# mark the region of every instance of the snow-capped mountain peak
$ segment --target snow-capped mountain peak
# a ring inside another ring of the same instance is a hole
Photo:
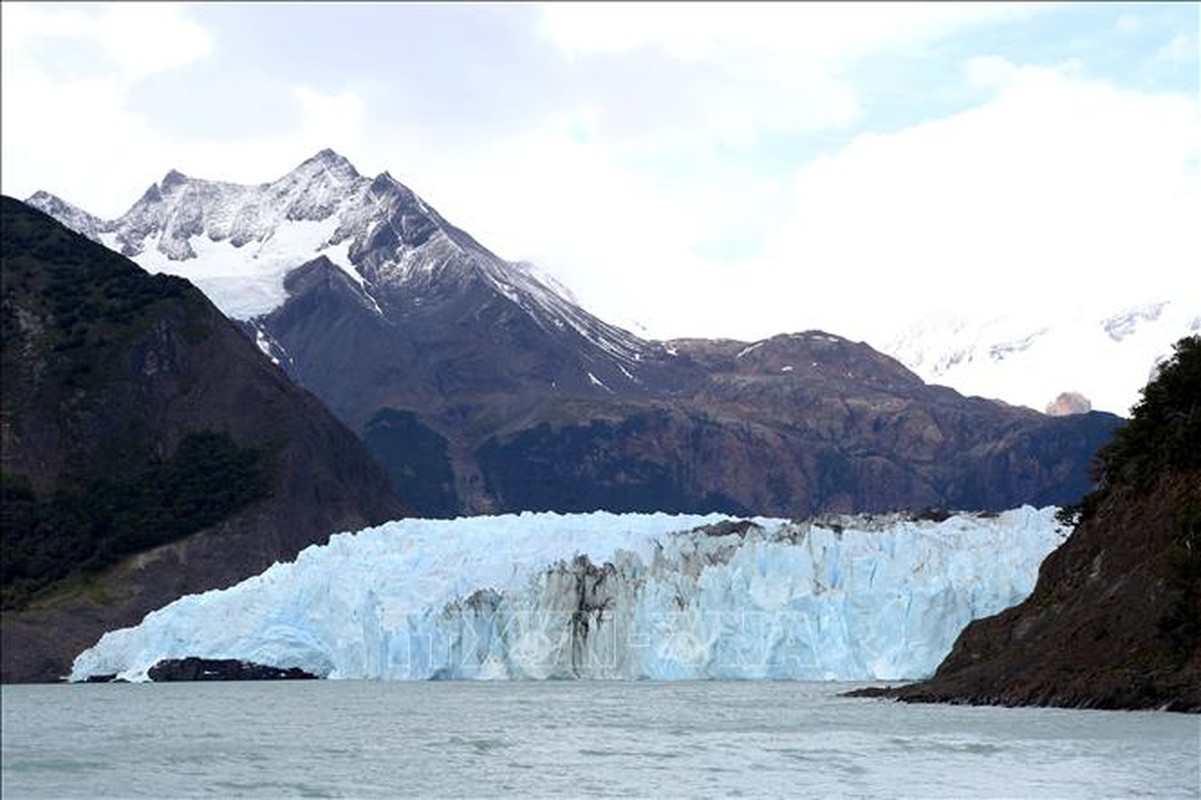
[[[584,358],[577,372],[584,385],[640,382],[633,365],[664,349],[586,312],[562,284],[532,265],[505,261],[447,219],[388,171],[367,178],[344,156],[329,148],[319,151],[276,180],[254,186],[197,179],[173,168],[117,220],[102,220],[44,191],[26,201],[77,231],[139,262],[146,270],[182,275],[196,284],[228,315],[242,321],[262,317],[283,306],[291,296],[284,282],[289,272],[324,255],[366,293],[355,302],[377,309],[382,316],[444,308],[450,325],[474,312],[452,306],[457,298],[471,297],[476,305],[499,297],[552,338],[579,337],[598,351]],[[1161,298],[1123,308],[1063,310],[1037,317],[1023,310],[983,317],[960,314],[924,318],[888,341],[872,342],[930,382],[949,385],[964,393],[998,398],[1037,409],[1094,408],[1126,415],[1159,358],[1169,354],[1176,338],[1201,329],[1201,308],[1183,291],[1169,303]],[[595,367],[594,358],[610,362],[607,376]],[[1077,399],[1067,405],[1057,400],[1064,394]]]
[[[323,255],[347,273],[369,296],[380,313],[408,313],[472,294],[475,286],[505,298],[550,336],[578,335],[601,350],[603,359],[614,358],[627,365],[638,360],[648,344],[632,334],[607,324],[584,311],[563,287],[532,267],[505,261],[447,220],[409,188],[385,171],[372,178],[361,175],[349,160],[332,149],[323,149],[277,180],[255,186],[197,179],[173,168],[117,220],[99,220],[47,194],[38,193],[28,201],[74,229],[94,232],[93,238],[131,258],[149,271],[181,275],[199,286],[228,316],[246,321],[269,314],[289,300],[284,280],[289,272]],[[623,366],[615,374],[630,376]]]
[[[164,177],[158,185],[160,192],[164,194],[168,194],[174,189],[187,183],[189,180],[188,176],[172,168]]]
[[[27,204],[44,212],[78,233],[96,242],[101,242],[101,234],[108,231],[110,224],[49,192],[39,190],[26,200]]]
[[[891,340],[880,343],[880,349],[901,361],[928,382],[949,385],[966,394],[1003,398],[1008,402],[1055,414],[1074,413],[1091,408],[1127,416],[1138,399],[1140,389],[1152,378],[1156,364],[1172,352],[1172,345],[1183,336],[1201,332],[1201,305],[1196,298],[1181,296],[1174,299],[1140,303],[1118,308],[1078,309],[1070,313],[1041,314],[1025,313],[999,314],[988,318],[963,315],[930,316],[908,328]]]
[[[1135,307],[1110,317],[1102,322],[1102,326],[1111,339],[1118,342],[1137,332],[1142,324],[1158,320],[1168,303],[1166,302],[1151,303]]]
[[[348,173],[356,177],[360,177],[358,172],[346,157],[330,148],[324,148],[303,162],[298,169],[303,169],[312,165],[316,165],[331,171]]]
[[[388,221],[398,204],[412,206],[413,193],[385,174],[373,180],[362,176],[347,158],[330,149],[323,149],[275,181],[255,186],[197,179],[173,168],[123,215],[112,221],[99,220],[45,192],[36,193],[27,202],[72,227],[139,262],[146,270],[182,275],[197,284],[231,317],[245,319],[266,313],[282,304],[288,297],[283,285],[285,273],[323,254],[361,283],[364,277],[353,262],[364,254],[370,233]],[[409,229],[420,227],[411,214],[400,222]]]

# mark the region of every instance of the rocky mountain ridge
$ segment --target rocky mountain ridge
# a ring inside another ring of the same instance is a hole
[[[408,188],[385,172],[373,178],[364,177],[342,156],[326,148],[274,183],[250,186],[192,178],[172,169],[117,220],[102,221],[46,192],[37,192],[27,201],[76,230],[139,262],[150,271],[161,271],[193,279],[231,318],[248,320],[275,310],[286,300],[285,275],[293,269],[321,255],[340,267],[372,300],[395,315],[481,286],[517,305],[550,335],[574,332],[614,358],[633,362],[651,345],[588,314],[538,277],[531,265],[505,262],[445,219]]]
[[[1071,502],[1088,489],[1087,460],[1120,420],[1098,413],[1060,420],[926,384],[891,357],[818,330],[750,343],[714,340],[648,341],[592,316],[529,266],[501,260],[386,173],[364,178],[342,157],[326,149],[275,182],[250,187],[204,181],[170,172],[117,221],[96,221],[43,194],[41,205],[95,231],[102,243],[132,255],[144,268],[193,278],[297,382],[311,390],[357,433],[419,513],[455,514],[529,509],[730,511],[802,516],[822,511],[874,511],[900,507],[1004,508],[1028,502]]]

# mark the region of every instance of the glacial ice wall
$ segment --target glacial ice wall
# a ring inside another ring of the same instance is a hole
[[[148,615],[139,626],[111,632],[75,660],[71,680],[111,674],[137,682],[161,658],[233,658],[340,679],[730,679],[875,680],[915,679],[931,674],[968,622],[1017,604],[1032,591],[1040,562],[1068,535],[1055,521],[1054,510],[1025,507],[990,517],[960,514],[939,522],[888,515],[828,517],[812,522],[655,514],[524,514],[451,520],[406,520],[336,537],[231,588],[185,597]]]

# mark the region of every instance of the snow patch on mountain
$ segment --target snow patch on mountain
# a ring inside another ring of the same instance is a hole
[[[295,221],[275,228],[240,244],[234,244],[231,238],[215,239],[208,235],[194,236],[187,240],[190,255],[185,258],[175,257],[180,251],[175,248],[154,247],[143,250],[135,259],[148,272],[173,274],[188,279],[204,292],[224,313],[235,319],[246,320],[277,308],[287,299],[283,280],[290,270],[323,254],[362,284],[362,279],[345,258],[345,247],[335,248],[328,245],[338,222],[335,218],[318,221]],[[106,233],[100,240],[112,249],[121,249],[116,233]]]
[[[1103,322],[1102,326],[1111,339],[1118,342],[1137,332],[1143,323],[1154,322],[1159,319],[1168,303],[1164,302],[1159,302],[1136,307],[1111,317]]]
[[[1052,316],[1018,312],[985,317],[949,313],[931,315],[908,326],[893,338],[873,344],[918,374],[926,382],[951,386],[962,393],[1000,399],[1044,412],[1064,393],[1079,395],[1094,409],[1128,416],[1159,361],[1172,354],[1172,345],[1184,336],[1201,331],[1201,300],[1187,298],[1140,303],[1123,308],[1102,310],[1084,309]]]
[[[295,370],[295,364],[291,356],[286,349],[263,325],[258,319],[239,323],[249,331],[256,345],[275,365],[280,367],[290,374]]]

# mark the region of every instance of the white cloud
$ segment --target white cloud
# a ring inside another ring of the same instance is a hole
[[[366,118],[366,104],[361,95],[353,89],[327,93],[310,86],[293,86],[291,92],[299,109],[299,125],[284,135],[245,138],[243,147],[251,151],[232,155],[227,147],[210,145],[203,141],[186,142],[185,152],[193,152],[209,172],[201,174],[259,175],[262,181],[275,179],[296,166],[299,160],[310,156],[321,149],[329,147],[351,156],[361,149]]]
[[[1115,30],[1122,33],[1136,33],[1148,28],[1148,21],[1143,17],[1137,14],[1127,12],[1120,14],[1114,24]]]
[[[350,91],[334,94],[324,94],[310,87],[302,86],[293,90],[302,110],[302,127],[306,133],[331,146],[346,146],[338,140],[344,140],[347,144],[352,143],[362,125],[365,110],[363,101],[358,95]]]
[[[1199,37],[1195,34],[1180,33],[1176,35],[1155,54],[1154,60],[1172,63],[1180,63],[1197,59],[1199,50]]]
[[[972,86],[976,88],[994,88],[1003,86],[1013,79],[1017,72],[1017,67],[1007,59],[997,56],[979,56],[970,58],[966,61],[964,69],[967,81]]]
[[[298,108],[298,125],[282,134],[238,137],[233,143],[211,138],[153,139],[162,169],[159,173],[139,176],[140,181],[157,180],[167,168],[177,168],[195,177],[243,183],[259,183],[275,180],[321,149],[330,147],[352,158],[362,149],[366,104],[357,92],[349,89],[335,93],[326,93],[309,86],[294,86],[289,90]]]
[[[188,7],[171,4],[115,4],[66,7],[3,3],[4,60],[0,130],[3,140],[4,192],[23,198],[39,188],[62,193],[65,198],[104,218],[122,214],[150,183],[173,167],[204,178],[254,182],[275,179],[324,146],[352,154],[361,146],[367,106],[353,89],[329,93],[307,86],[291,86],[300,124],[283,134],[237,137],[238,119],[229,119],[232,138],[179,137],[156,127],[155,120],[133,111],[128,100],[136,83],[152,74],[181,68],[213,51],[211,34],[187,16]],[[62,70],[63,59],[83,58],[77,69]]]
[[[122,73],[131,79],[138,79],[155,73],[185,65],[209,54],[213,47],[209,32],[186,16],[186,6],[162,3],[112,3],[101,5],[103,10],[94,27],[89,26],[109,57],[118,63]]]
[[[318,150],[328,146],[352,155],[361,149],[365,110],[363,99],[351,90],[329,95],[303,85],[292,89],[299,111],[300,125],[280,135],[247,136],[230,141],[210,138],[172,138],[155,129],[152,122],[126,109],[126,90],[107,82],[61,84],[27,76],[23,81],[4,87],[4,114],[0,126],[5,143],[2,160],[6,193],[23,198],[39,188],[49,190],[101,217],[110,218],[122,214],[150,184],[174,167],[197,177],[248,183],[266,182],[281,176]],[[29,125],[30,115],[37,115],[38,125]]]
[[[207,32],[188,17],[186,7],[174,4],[107,4],[63,6],[3,3],[3,58],[0,129],[3,140],[4,190],[22,197],[38,188],[81,186],[79,175],[88,175],[87,189],[69,198],[99,213],[120,213],[145,186],[147,176],[131,174],[129,165],[143,163],[150,153],[168,151],[169,143],[157,139],[148,120],[129,111],[126,100],[133,85],[152,74],[181,67],[212,52],[212,42]]]
[[[1010,3],[872,2],[848,3],[813,2],[799,3],[583,3],[551,3],[543,6],[543,31],[564,50],[575,55],[627,52],[641,48],[656,48],[682,60],[698,60],[752,53],[759,59],[770,53],[783,54],[791,60],[806,62],[843,62],[877,52],[925,42],[974,25],[1032,13],[1050,4]]]
[[[661,87],[658,104],[625,108],[619,99],[605,112],[615,119],[623,118],[636,135],[618,135],[619,123],[608,128],[609,139],[625,146],[701,150],[715,146],[747,146],[769,133],[800,133],[847,128],[863,113],[858,92],[845,73],[848,67],[864,57],[880,54],[912,53],[938,39],[989,22],[1028,15],[1046,8],[1047,4],[997,3],[745,3],[558,3],[541,6],[541,31],[564,53],[579,60],[591,56],[614,59],[633,54],[664,57],[688,69],[661,69],[647,80],[670,81]]]
[[[1083,291],[1130,295],[1131,287],[1173,280],[1171,270],[1190,276],[1201,256],[1190,226],[1201,214],[1197,184],[1198,103],[1185,95],[1137,93],[1090,80],[1082,68],[1030,69],[998,55],[964,60],[961,86],[980,98],[978,107],[886,134],[868,133],[797,171],[764,169],[746,150],[735,165],[725,155],[769,131],[789,133],[846,127],[861,121],[862,101],[845,68],[868,54],[920,51],[945,35],[1043,8],[1002,4],[920,5],[792,4],[672,6],[571,4],[546,9],[547,33],[582,65],[619,66],[619,55],[639,51],[609,87],[548,115],[535,127],[514,127],[449,148],[431,131],[404,123],[421,108],[389,108],[386,80],[369,85],[338,74],[322,85],[296,85],[285,75],[269,76],[295,103],[297,124],[283,134],[240,134],[236,117],[219,140],[169,133],[129,108],[130,87],[153,69],[172,69],[186,89],[187,64],[220,44],[192,29],[186,8],[174,8],[141,34],[168,43],[172,30],[184,37],[179,58],[156,44],[143,55],[120,55],[116,33],[81,32],[81,10],[3,3],[3,166],[5,191],[20,196],[44,187],[107,217],[118,214],[171,166],[200,177],[250,183],[274,179],[323,146],[338,148],[366,173],[389,169],[456,223],[506,258],[534,260],[572,287],[587,307],[614,321],[640,320],[653,336],[726,335],[750,338],[816,326],[863,338],[904,312],[969,302],[1024,303],[1046,296],[1050,305]],[[73,52],[80,59],[93,69],[65,71],[60,67]],[[723,242],[734,242],[723,258],[702,256]],[[123,10],[89,13],[116,21]],[[639,102],[621,108],[627,90]]]
[[[1091,80],[1072,69],[1025,68],[997,58],[964,63],[965,80],[980,83],[993,95],[969,110],[887,134],[866,134],[789,176],[742,175],[740,179],[665,183],[627,166],[618,152],[590,133],[594,114],[587,108],[550,119],[541,128],[451,156],[434,154],[404,178],[449,217],[507,258],[533,260],[562,279],[588,308],[610,320],[642,322],[652,336],[721,335],[750,338],[815,327],[871,341],[929,309],[1029,308],[1032,313],[1070,311],[1076,297],[1136,303],[1142,290],[1155,294],[1192,277],[1201,258],[1194,222],[1201,214],[1196,163],[1201,133],[1197,102],[1184,95],[1139,93]],[[780,220],[757,256],[724,260],[697,255],[716,237],[763,234],[764,218]]]
[[[797,177],[792,219],[776,236],[759,267],[776,326],[792,318],[794,327],[821,327],[865,337],[921,310],[1029,308],[1032,312],[1069,311],[1078,297],[1122,303],[1185,281],[1194,296],[1201,296],[1196,266],[1201,260],[1195,220],[1201,218],[1196,161],[1201,134],[1197,103],[1186,96],[1140,94],[1042,69],[1015,69],[997,98],[967,112],[884,136],[863,135],[842,151],[804,168]]]
[[[188,17],[186,5],[171,3],[106,3],[60,6],[48,4],[5,3],[3,15],[3,43],[6,56],[37,60],[40,52],[39,41],[47,38],[67,40],[75,46],[92,44],[99,48],[113,68],[108,74],[125,82],[132,82],[155,73],[185,65],[212,52],[213,44],[207,31]]]
[[[126,91],[121,85],[99,79],[60,84],[39,74],[22,74],[4,69],[0,134],[4,142],[2,171],[5,192],[22,198],[38,188],[74,187],[81,192],[71,200],[101,212],[119,212],[113,201],[120,197],[127,206],[145,186],[145,177],[128,174],[128,165],[139,163],[148,131],[144,120],[122,109]]]

